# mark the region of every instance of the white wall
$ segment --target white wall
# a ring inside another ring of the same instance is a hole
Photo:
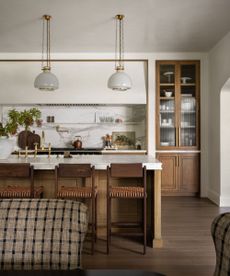
[[[230,114],[229,110],[230,98],[230,79],[229,79],[224,86],[221,92],[220,113],[220,139],[221,147],[220,156],[221,160],[220,173],[221,177],[220,198],[221,205],[225,205],[229,206],[230,200],[230,161],[230,147],[229,143],[230,139]]]
[[[59,90],[48,92],[40,91],[34,87],[34,81],[36,77],[41,71],[41,63],[34,61],[16,61],[6,62],[2,61],[0,64],[0,101],[2,104],[45,103],[49,102],[58,103],[118,103],[133,103],[142,104],[146,103],[146,83],[147,75],[145,62],[141,61],[126,62],[125,70],[130,76],[133,81],[133,89],[126,92],[115,92],[107,87],[107,82],[109,78],[114,72],[114,62],[108,62],[98,61],[90,62],[70,61],[52,62],[52,72],[56,75],[59,80]]]
[[[230,182],[230,179],[228,174],[229,166],[229,161],[226,155],[222,155],[220,154],[229,152],[229,143],[225,144],[221,146],[221,136],[230,135],[225,128],[220,132],[221,113],[225,112],[225,118],[229,117],[230,110],[229,105],[230,101],[228,95],[224,95],[221,91],[226,82],[230,76],[230,32],[211,50],[208,56],[209,60],[209,87],[210,93],[209,102],[209,156],[208,160],[209,172],[209,179],[208,196],[220,206],[230,206],[230,191],[228,187]],[[223,126],[228,127],[228,129],[230,125],[227,118],[227,121],[223,122]],[[226,107],[226,103],[228,103],[228,108]],[[219,99],[223,96],[222,100]]]
[[[155,64],[156,60],[201,60],[201,196],[207,196],[207,189],[209,181],[208,176],[208,126],[207,122],[208,118],[208,69],[207,54],[203,53],[126,53],[125,59],[129,59],[148,60],[148,73],[146,77],[148,94],[148,144],[149,154],[155,155],[155,92],[156,88],[155,75],[156,75],[155,68]],[[114,59],[114,53],[96,53],[88,54],[83,53],[79,54],[73,53],[71,54],[53,54],[52,57],[58,59],[82,59],[86,60],[95,59]],[[11,54],[0,54],[0,59],[40,59],[40,54]],[[93,87],[92,91],[89,92],[90,98],[93,102],[97,102],[97,98],[95,95],[94,91],[100,91],[102,87]],[[27,101],[27,97],[31,97],[29,88],[26,93],[22,96],[20,101],[23,102]],[[46,100],[47,102],[52,103],[56,102],[56,92],[54,92],[51,97]],[[114,98],[109,97],[110,103],[115,103],[110,101],[118,96],[115,91],[110,93]],[[67,98],[65,89],[63,89],[63,93],[66,103],[72,100]],[[131,89],[127,100],[131,103],[133,96]],[[144,68],[141,74],[146,73],[146,68]],[[0,88],[0,97],[4,91]],[[33,89],[33,84],[31,81],[31,92]],[[94,72],[99,76],[101,72]],[[108,73],[109,76],[111,72],[111,68]],[[36,97],[41,94],[37,92]],[[133,82],[135,83],[136,79],[134,77]],[[15,87],[16,92],[17,94],[17,87]],[[137,79],[141,78],[139,75]]]

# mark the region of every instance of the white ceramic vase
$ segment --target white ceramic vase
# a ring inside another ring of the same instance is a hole
[[[0,159],[7,159],[11,154],[13,150],[13,141],[8,138],[9,137],[4,136],[0,136]]]

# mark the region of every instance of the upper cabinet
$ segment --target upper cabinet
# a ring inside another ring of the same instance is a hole
[[[157,61],[156,64],[156,121],[156,134],[157,148],[158,150],[169,149],[190,149],[192,150],[199,149],[199,119],[200,93],[200,65],[199,61]]]

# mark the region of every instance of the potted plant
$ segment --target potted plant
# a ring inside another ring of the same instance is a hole
[[[19,125],[20,126],[24,127],[24,130],[19,133],[18,136],[18,144],[20,148],[25,149],[26,146],[29,146],[29,150],[30,149],[34,148],[34,145],[29,145],[29,140],[33,141],[34,135],[30,130],[30,127],[36,122],[38,126],[38,122],[40,122],[41,115],[41,111],[39,109],[35,108],[31,108],[31,109],[20,111],[20,112],[13,109],[9,111],[8,115],[12,124],[12,128],[15,127],[18,129]]]
[[[10,136],[16,134],[17,128],[17,124],[13,121],[9,120],[4,126],[3,123],[0,123],[0,159],[4,159],[8,158],[11,153],[13,149],[13,143],[12,139],[8,139],[9,137]]]
[[[13,141],[8,137],[13,137],[17,132],[19,127],[21,126],[25,128],[24,130],[19,133],[18,138],[18,143],[21,148],[25,149],[25,148],[28,144],[28,137],[33,135],[33,134],[29,129],[33,124],[39,120],[40,120],[41,114],[40,110],[36,108],[31,108],[31,109],[20,111],[18,111],[14,109],[9,110],[7,120],[5,124],[1,123],[0,124],[0,159],[4,159],[8,157],[12,151],[13,147]]]

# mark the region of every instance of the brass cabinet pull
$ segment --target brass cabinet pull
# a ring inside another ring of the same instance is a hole
[[[179,156],[177,154],[176,158],[176,162],[175,166],[178,167],[180,166]]]
[[[178,128],[176,128],[176,146],[179,146],[179,139]]]
[[[178,146],[181,146],[181,142],[180,131],[180,127],[178,127]]]

